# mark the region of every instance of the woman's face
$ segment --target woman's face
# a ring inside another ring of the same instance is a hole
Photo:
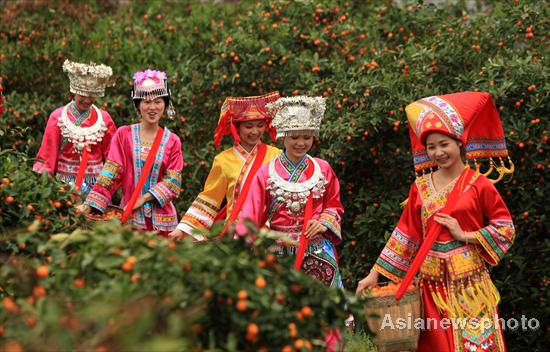
[[[266,123],[265,120],[249,120],[251,121],[246,121],[239,123],[238,128],[238,134],[241,140],[241,144],[249,146],[254,146],[261,141],[263,135],[266,127]]]
[[[163,115],[165,108],[165,100],[161,97],[156,97],[158,98],[146,100],[148,99],[141,100],[139,106],[140,115],[143,120],[151,124],[158,123]]]
[[[314,140],[313,136],[309,135],[300,135],[296,136],[288,136],[284,138],[284,148],[285,146],[287,156],[295,160],[299,160],[305,155],[306,155],[311,148]]]
[[[461,157],[461,149],[462,143],[446,135],[439,133],[432,133],[427,136],[426,143],[427,153],[430,159],[441,168],[448,168],[455,165],[458,162],[462,162]]]
[[[83,96],[75,93],[74,98],[75,104],[77,109],[81,112],[89,110],[92,104],[94,104],[97,98],[93,97]]]

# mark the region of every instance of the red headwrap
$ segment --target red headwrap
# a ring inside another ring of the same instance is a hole
[[[222,106],[220,116],[214,138],[214,143],[216,147],[220,146],[222,138],[231,133],[236,143],[240,141],[235,123],[253,120],[266,120],[268,132],[272,140],[275,140],[276,132],[271,123],[272,117],[268,112],[265,105],[281,98],[278,92],[273,92],[260,96],[240,97],[230,97],[226,98]]]
[[[510,169],[504,167],[502,158],[508,156],[501,120],[489,93],[485,92],[462,92],[458,93],[423,98],[407,106],[406,111],[409,122],[409,129],[414,159],[415,171],[422,171],[436,165],[429,159],[426,151],[425,142],[429,133],[436,132],[444,134],[461,141],[464,143],[467,159],[472,159],[476,162],[482,159],[489,159],[491,168],[487,175],[493,170],[494,163],[493,158],[499,158],[501,162],[497,169],[500,175],[513,172],[513,163]]]

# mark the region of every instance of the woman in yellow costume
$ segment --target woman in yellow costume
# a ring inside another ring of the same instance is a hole
[[[224,219],[228,221],[235,220],[242,206],[242,200],[239,205],[238,199],[245,200],[250,182],[260,167],[282,152],[277,148],[262,143],[263,134],[267,130],[271,138],[275,140],[275,129],[271,123],[272,118],[264,105],[280,99],[279,92],[272,92],[261,96],[239,97],[227,97],[222,106],[220,117],[214,138],[214,144],[218,148],[223,137],[230,134],[234,137],[234,145],[216,156],[202,192],[197,197],[183,217],[176,230],[170,233],[171,238],[181,238],[190,234],[198,240],[204,240],[202,236],[193,234],[193,229],[209,229],[215,221]],[[220,208],[225,197],[227,201],[226,207]]]

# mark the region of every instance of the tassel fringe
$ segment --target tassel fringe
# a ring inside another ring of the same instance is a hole
[[[431,292],[432,299],[440,312],[446,312],[452,318],[458,318],[477,317],[485,310],[492,314],[500,301],[500,294],[489,278],[483,278],[481,281],[470,284],[465,288],[459,290],[451,289],[448,299],[444,298],[437,288]]]

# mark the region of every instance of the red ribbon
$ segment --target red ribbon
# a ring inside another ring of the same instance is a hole
[[[75,191],[79,193],[87,167],[89,157],[88,146],[85,146],[83,149],[79,166],[79,168],[75,184]]]
[[[431,248],[441,232],[447,230],[444,226],[432,220],[427,230],[426,236],[417,253],[398,289],[395,296],[396,300],[400,300],[405,293],[407,288],[411,283],[418,272],[428,252]],[[445,206],[439,213],[450,215],[454,209],[466,185],[468,184],[475,172],[469,168],[466,168],[461,174],[449,196]]]
[[[300,271],[301,267],[305,254],[308,244],[309,240],[305,235],[309,221],[311,220],[313,208],[313,195],[311,191],[305,206],[303,227],[302,228],[299,244],[297,251],[296,258],[294,266],[294,271]],[[307,179],[311,178],[313,174],[314,167],[309,159],[307,159],[308,165],[306,172]]]
[[[88,147],[92,146],[85,146],[83,149],[80,162],[78,171],[75,183],[75,191],[79,193],[81,187],[87,166],[89,158],[89,154]],[[92,107],[90,118],[89,116],[90,125],[92,125],[96,122],[98,118],[97,114],[96,109]]]
[[[221,221],[225,219],[227,215],[227,203],[217,214],[214,219],[213,222],[214,223]]]
[[[150,151],[147,157],[145,164],[143,168],[137,185],[133,192],[129,202],[126,206],[120,223],[125,223],[131,215],[133,211],[133,208],[138,198],[141,194],[141,191],[149,175],[150,170],[153,164],[162,139],[163,133],[163,128],[159,128],[156,135],[154,142]]]

